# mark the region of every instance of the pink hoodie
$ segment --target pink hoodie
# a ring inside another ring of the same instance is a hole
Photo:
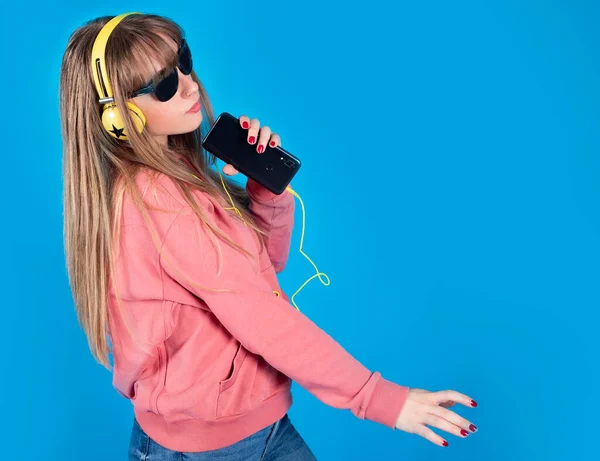
[[[151,187],[148,171],[142,171],[135,179],[146,203],[165,210],[149,212],[163,255],[159,255],[143,217],[127,193],[124,197],[119,258],[116,263],[116,275],[123,312],[138,344],[132,341],[117,307],[112,286],[109,301],[109,324],[114,360],[113,384],[120,394],[132,401],[137,421],[153,440],[174,451],[208,451],[231,445],[283,417],[292,404],[291,378],[332,408],[348,409],[359,418],[372,420],[392,428],[406,400],[408,388],[384,379],[379,372],[370,372],[333,339],[289,303],[289,299],[279,286],[276,273],[283,270],[289,254],[294,215],[294,197],[288,191],[278,196],[249,179],[246,187],[251,200],[251,209],[263,229],[267,232],[266,251],[259,252],[260,244],[252,229],[244,224],[227,204],[199,191],[191,191],[201,209],[215,226],[257,257],[252,259],[222,241],[214,242],[168,176],[159,174]],[[212,288],[228,288],[230,292],[208,291]]]

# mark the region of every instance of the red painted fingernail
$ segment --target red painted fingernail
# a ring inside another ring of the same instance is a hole
[[[275,147],[276,143],[273,141],[270,143],[271,147]]]
[[[244,121],[243,124],[243,128],[247,129],[249,126],[248,122]]]
[[[472,407],[477,407],[478,404],[473,400],[472,399],[470,403]]]
[[[477,427],[475,425],[471,424],[470,426],[470,430],[473,432],[476,432],[477,431]]]
[[[443,446],[445,446],[445,447],[449,446],[448,442],[444,440],[443,442]]]
[[[258,149],[258,153],[262,153],[264,149],[264,146],[263,145],[259,145]]]
[[[469,434],[466,430],[462,429],[461,429],[460,433],[462,434],[460,435],[466,436],[470,435]]]
[[[255,137],[253,136],[251,136],[248,141],[249,141],[250,144],[254,144],[255,142]]]

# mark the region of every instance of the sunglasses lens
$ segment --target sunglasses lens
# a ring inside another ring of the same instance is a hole
[[[169,74],[168,74],[154,86],[154,93],[157,99],[162,102],[165,102],[169,100],[176,94],[178,87],[178,75],[177,68],[173,68]],[[178,55],[178,64],[177,66],[184,75],[189,75],[192,70],[192,58],[191,53],[186,41],[184,40],[180,48]],[[146,91],[138,94],[144,94],[149,91]]]
[[[182,46],[179,53],[179,65],[178,63],[179,68],[184,75],[189,75],[192,70],[192,58],[190,49],[186,41],[183,41]]]
[[[156,85],[155,94],[158,100],[162,102],[168,101],[170,99],[176,94],[178,86],[178,75],[176,69],[174,69]]]

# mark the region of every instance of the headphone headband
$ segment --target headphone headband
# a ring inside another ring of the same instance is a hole
[[[134,14],[142,14],[135,12],[131,12],[116,16],[107,22],[98,34],[94,42],[92,49],[92,58],[91,62],[92,72],[96,89],[100,98],[99,103],[104,104],[114,102],[113,95],[106,68],[105,57],[106,48],[109,37],[118,24],[127,16]]]

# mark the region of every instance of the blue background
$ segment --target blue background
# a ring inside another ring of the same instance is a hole
[[[3,355],[0,384],[2,459],[21,460],[125,460],[132,420],[132,406],[111,387],[111,374],[93,360],[75,316],[63,257],[61,143],[58,113],[59,64],[70,33],[91,17],[135,11],[167,15],[185,27],[197,68],[217,110],[256,117],[282,136],[282,145],[304,162],[293,184],[307,206],[306,251],[333,281],[328,288],[313,280],[296,298],[301,309],[367,367],[400,384],[432,390],[455,389],[475,398],[479,408],[454,407],[481,429],[463,441],[448,434],[449,448],[438,447],[422,438],[356,418],[349,412],[329,408],[295,383],[291,418],[320,460],[402,459],[407,460],[590,460],[597,450],[598,336],[600,233],[599,194],[599,7],[597,2],[564,0],[330,2],[306,1],[121,2],[111,7],[77,4],[37,5],[15,2],[4,10],[7,21],[2,31],[3,77],[3,227],[8,259],[2,275],[4,314],[0,345]],[[297,224],[289,264],[279,279],[289,295],[312,274],[312,267],[297,250],[301,227]]]

